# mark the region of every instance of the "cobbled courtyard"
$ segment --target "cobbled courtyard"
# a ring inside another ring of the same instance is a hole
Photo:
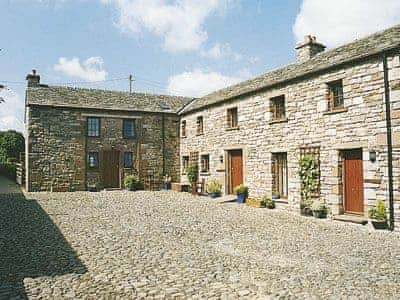
[[[374,231],[366,226],[302,217],[293,212],[253,208],[245,205],[169,191],[159,192],[140,192],[110,191],[112,192],[37,193],[0,195],[0,298],[59,299],[222,299],[250,298],[259,299],[279,298],[328,299],[350,298],[387,299],[400,297],[400,234]]]

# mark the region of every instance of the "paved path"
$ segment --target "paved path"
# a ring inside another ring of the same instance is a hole
[[[13,193],[21,193],[21,189],[16,183],[1,175],[0,176],[0,194]]]
[[[364,226],[304,217],[291,213],[276,210],[258,209],[230,202],[222,202],[203,197],[193,197],[187,193],[165,192],[135,192],[113,191],[94,193],[83,192],[65,193],[28,193],[25,197],[16,195],[0,196],[0,298],[6,294],[34,299],[233,299],[241,298],[256,299],[358,299],[400,299],[400,234],[373,231]]]

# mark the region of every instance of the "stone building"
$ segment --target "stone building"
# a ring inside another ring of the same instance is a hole
[[[299,207],[301,196],[299,174],[299,161],[302,156],[311,155],[319,161],[320,169],[318,196],[329,204],[333,214],[351,213],[366,215],[369,207],[375,205],[377,199],[389,201],[388,153],[392,153],[392,161],[394,205],[396,221],[400,222],[400,64],[400,25],[328,51],[314,37],[308,36],[297,47],[297,62],[194,100],[181,111],[181,131],[180,154],[182,162],[181,173],[185,181],[185,166],[194,161],[200,165],[200,179],[216,178],[222,183],[225,194],[230,194],[236,185],[244,183],[248,186],[250,197],[260,198],[264,195],[271,196],[273,191],[279,194],[281,203],[289,207]],[[390,120],[387,115],[386,103],[390,104]],[[392,145],[388,144],[388,131],[390,132]]]
[[[35,72],[27,76],[28,84],[26,96],[26,191],[63,191],[86,190],[88,186],[96,184],[106,188],[121,188],[125,175],[136,174],[143,179],[147,176],[152,177],[157,184],[164,174],[170,174],[175,181],[179,179],[179,119],[177,112],[190,99],[179,97],[106,91],[102,90],[47,86],[40,84],[40,77]]]
[[[243,183],[249,187],[251,197],[258,198],[275,193],[279,194],[281,206],[298,208],[301,198],[301,186],[299,176],[299,159],[309,155],[319,162],[319,180],[317,196],[325,201],[334,215],[346,213],[365,215],[369,207],[375,205],[377,199],[385,200],[391,211],[391,223],[400,221],[400,25],[328,51],[310,35],[296,47],[297,62],[197,99],[153,95],[43,86],[36,74],[29,75],[26,102],[27,153],[26,158],[27,190],[84,190],[89,184],[100,183],[106,187],[120,187],[123,176],[137,172],[142,178],[150,173],[160,179],[164,173],[171,174],[174,181],[186,182],[185,170],[191,162],[200,165],[200,180],[218,179],[222,183],[224,194],[231,194],[236,185]]]

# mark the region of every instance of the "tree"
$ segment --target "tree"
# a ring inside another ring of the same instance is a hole
[[[14,130],[9,130],[7,131],[0,131],[0,161],[6,162],[7,160],[12,159],[19,159],[19,154],[20,152],[24,152],[24,144],[25,144],[23,135],[21,133]]]

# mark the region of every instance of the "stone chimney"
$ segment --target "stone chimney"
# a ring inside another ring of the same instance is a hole
[[[39,87],[40,85],[40,75],[37,75],[36,71],[34,68],[32,71],[32,74],[28,74],[26,77],[26,79],[28,82],[28,87]]]
[[[297,53],[297,62],[300,63],[304,62],[312,58],[316,55],[324,51],[326,47],[322,44],[317,42],[315,36],[308,35],[304,37],[304,41],[298,44],[297,45],[295,49],[296,49]]]

